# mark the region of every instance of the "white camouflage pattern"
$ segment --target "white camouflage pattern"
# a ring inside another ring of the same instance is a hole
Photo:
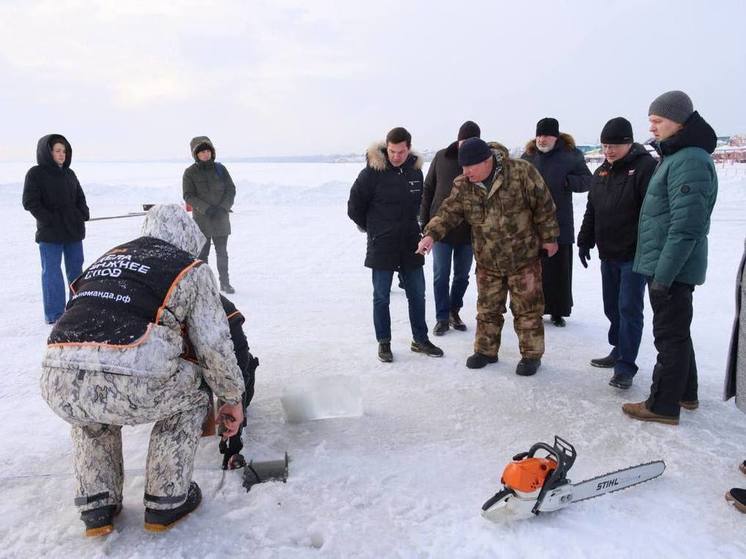
[[[146,500],[146,507],[172,509],[184,501],[191,479],[194,455],[208,404],[207,392],[199,388],[204,380],[217,397],[232,404],[241,402],[244,384],[234,353],[227,320],[214,277],[208,266],[202,265],[187,271],[173,291],[160,325],[151,325],[152,332],[144,343],[130,347],[56,346],[47,348],[42,367],[41,385],[42,395],[54,412],[72,425],[75,474],[77,482],[76,498],[90,497],[109,492],[105,498],[78,505],[81,511],[121,502],[122,482],[121,426],[156,422],[152,432],[147,462],[145,492],[166,502]],[[166,241],[196,256],[205,240],[196,224],[179,205],[166,205],[153,207],[146,216],[141,234]],[[199,365],[180,358],[183,349],[182,324],[186,326]]]

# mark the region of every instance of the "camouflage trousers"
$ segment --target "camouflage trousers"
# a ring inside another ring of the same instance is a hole
[[[177,507],[185,501],[192,476],[194,458],[208,404],[208,394],[199,388],[200,378],[193,365],[186,362],[175,374],[165,379],[150,379],[105,373],[43,368],[41,380],[42,395],[53,411],[72,426],[73,462],[76,490],[75,503],[81,512],[103,506],[121,504],[123,485],[122,426],[156,422],[151,432],[146,464],[144,504],[151,509],[169,509]]]
[[[477,325],[474,351],[490,356],[497,356],[501,343],[501,337],[508,294],[510,294],[510,308],[514,318],[514,328],[519,340],[519,346],[522,357],[531,358],[541,358],[544,352],[544,330],[542,317],[544,310],[544,300],[542,286],[541,264],[538,258],[510,275],[501,275],[478,267],[476,272],[478,292],[477,305]]]

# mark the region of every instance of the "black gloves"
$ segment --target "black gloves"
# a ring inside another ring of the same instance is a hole
[[[205,210],[205,214],[209,217],[215,217],[219,215],[220,215],[220,213],[224,211],[221,207],[217,206],[210,206]]]
[[[666,299],[669,295],[669,287],[663,284],[656,281],[657,280],[652,280],[649,284],[649,289],[651,296],[657,296]]]
[[[587,261],[590,260],[590,249],[586,247],[579,247],[578,252],[579,258],[584,268],[588,267]]]

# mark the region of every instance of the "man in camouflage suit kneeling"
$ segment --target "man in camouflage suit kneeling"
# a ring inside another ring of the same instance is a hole
[[[550,257],[557,253],[559,229],[553,199],[538,171],[530,163],[510,158],[507,148],[497,143],[486,143],[478,138],[470,138],[459,147],[458,161],[465,173],[456,178],[450,195],[424,229],[424,236],[417,247],[420,254],[428,253],[434,242],[441,239],[452,229],[465,221],[471,226],[474,253],[477,264],[477,328],[473,354],[467,359],[466,366],[475,369],[497,362],[508,292],[522,357],[516,369],[516,374],[526,376],[536,374],[544,352],[544,333],[542,317],[544,309],[540,257],[540,250],[544,249]]]
[[[194,458],[209,400],[205,383],[224,404],[218,411],[227,438],[235,434],[242,422],[244,382],[235,357],[228,324],[215,280],[209,268],[195,258],[204,243],[204,237],[188,214],[176,204],[153,207],[145,217],[141,237],[110,250],[93,263],[71,286],[74,295],[50,334],[41,377],[42,395],[54,412],[72,425],[73,457],[77,504],[89,536],[109,534],[113,528],[113,517],[121,510],[123,483],[121,426],[155,422],[150,438],[145,477],[145,529],[162,532],[196,508],[201,500],[200,488],[191,480]],[[196,362],[183,358],[187,338],[194,351]]]

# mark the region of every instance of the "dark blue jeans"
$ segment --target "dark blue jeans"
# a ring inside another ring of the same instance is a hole
[[[609,344],[613,346],[613,352],[617,358],[615,373],[621,375],[634,376],[638,369],[636,362],[640,344],[643,327],[643,315],[645,280],[643,276],[632,271],[633,261],[602,260],[601,265],[604,312],[610,322],[608,337]]]
[[[463,297],[469,284],[469,275],[473,259],[473,252],[471,244],[459,244],[453,245],[448,243],[436,242],[433,247],[433,271],[434,275],[433,284],[437,320],[448,320],[450,310],[460,310],[463,305]],[[453,281],[449,289],[449,285],[451,270],[451,261],[453,261]]]
[[[425,318],[425,282],[423,268],[419,267],[411,270],[401,270],[400,272],[408,302],[410,324],[414,341],[423,342],[428,340],[427,329]],[[391,338],[391,325],[389,305],[392,280],[395,271],[372,269],[372,279],[374,292],[373,297],[373,314],[376,337],[379,342],[389,342]]]
[[[67,278],[67,285],[71,284],[81,273],[84,259],[82,241],[67,243],[58,243],[38,242],[41,259],[42,271],[41,279],[42,283],[43,301],[45,321],[49,323],[56,321],[62,314],[65,308],[66,298],[66,285],[61,268],[63,254],[65,263],[65,270]]]

